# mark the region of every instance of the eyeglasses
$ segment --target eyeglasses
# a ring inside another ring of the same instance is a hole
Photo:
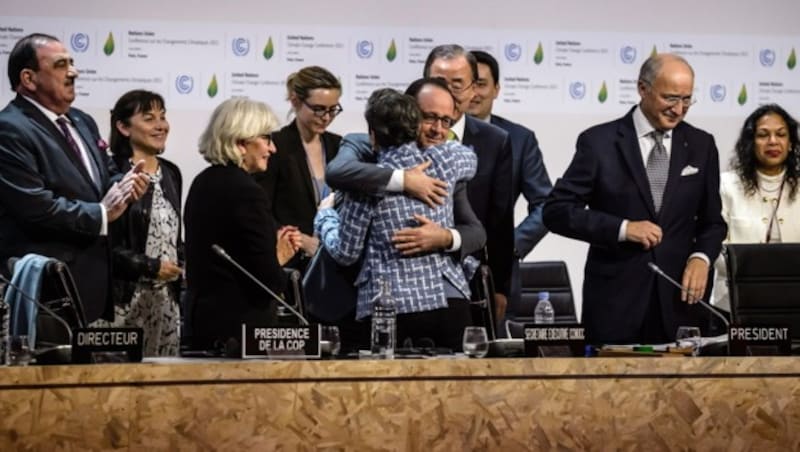
[[[473,86],[474,82],[473,80],[468,83],[461,81],[456,81],[452,82],[447,80],[447,84],[449,88],[454,94],[458,94],[464,91]]]
[[[697,102],[697,99],[691,95],[687,96],[665,95],[659,94],[659,96],[662,100],[669,108],[676,106],[679,102],[684,107],[688,108]],[[653,89],[652,84],[644,80],[639,80],[648,86],[652,92]]]
[[[313,113],[316,117],[323,118],[326,114],[330,115],[331,119],[335,117],[343,111],[342,105],[338,104],[329,108],[321,105],[315,105],[309,104],[306,100],[302,100],[303,104],[307,106]]]
[[[434,126],[438,121],[441,125],[441,127],[448,129],[452,127],[456,120],[446,116],[439,116],[435,114],[431,113],[423,113],[422,118],[423,123],[430,126]]]
[[[240,141],[245,142],[251,142],[256,140],[260,138],[260,139],[265,140],[264,141],[268,146],[272,144],[272,137],[270,133],[265,133],[267,134],[263,134],[257,135],[253,137],[242,140]]]

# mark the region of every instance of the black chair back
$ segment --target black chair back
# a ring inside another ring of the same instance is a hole
[[[497,337],[495,324],[495,289],[492,274],[488,265],[482,264],[478,269],[470,282],[470,289],[472,293],[472,297],[470,302],[473,322],[476,325],[485,327],[490,340],[495,340]]]
[[[728,268],[728,282],[732,320],[738,324],[755,325],[759,324],[772,325],[790,325],[793,342],[800,340],[800,243],[780,243],[778,244],[729,244],[726,248],[726,261]]]
[[[539,292],[546,291],[550,294],[549,298],[553,306],[556,317],[556,323],[575,323],[577,320],[572,289],[566,264],[564,261],[540,261],[538,262],[521,262],[519,274],[521,285],[521,299],[512,320],[532,322]]]

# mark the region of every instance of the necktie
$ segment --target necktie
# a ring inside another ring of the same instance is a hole
[[[56,122],[59,126],[70,148],[74,155],[78,157],[79,161],[83,164],[83,159],[82,159],[80,150],[69,128],[67,123],[67,119],[62,116],[57,118]]]
[[[656,213],[660,212],[664,190],[667,182],[669,166],[669,157],[664,146],[663,141],[664,132],[655,130],[651,134],[656,142],[651,150],[647,160],[646,169]]]
[[[448,129],[447,140],[457,140],[458,142],[458,137],[456,133],[451,129],[449,131]]]

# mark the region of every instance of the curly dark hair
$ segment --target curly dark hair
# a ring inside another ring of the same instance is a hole
[[[422,114],[413,97],[389,88],[375,90],[368,99],[365,116],[369,129],[373,134],[376,142],[380,148],[399,146],[406,143],[416,141]]]
[[[777,104],[767,104],[760,107],[748,116],[744,123],[735,147],[735,153],[731,160],[730,166],[738,175],[743,185],[746,195],[751,196],[755,194],[758,188],[757,170],[758,162],[755,150],[755,141],[756,125],[759,119],[768,114],[775,114],[780,116],[787,125],[789,136],[789,152],[784,165],[786,169],[785,179],[790,189],[789,198],[794,201],[798,187],[798,178],[800,174],[800,141],[798,141],[798,123],[790,114]]]

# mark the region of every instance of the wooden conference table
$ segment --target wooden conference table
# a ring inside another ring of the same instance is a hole
[[[416,450],[420,451],[503,450],[800,450],[800,359],[792,357],[703,357],[699,358],[610,358],[369,360],[268,362],[264,361],[186,361],[127,364],[12,367],[0,368],[0,450]]]

